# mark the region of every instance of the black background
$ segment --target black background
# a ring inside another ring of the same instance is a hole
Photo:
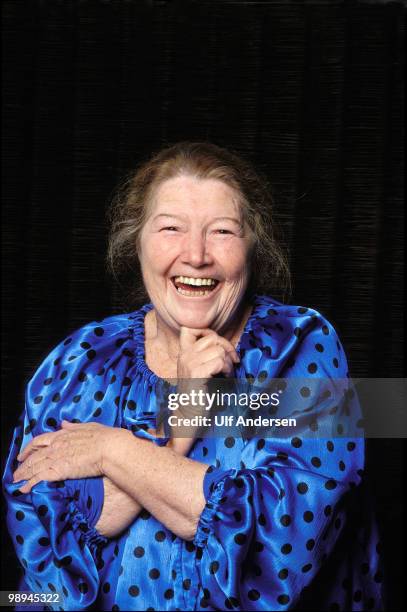
[[[403,336],[403,224],[402,179],[404,6],[402,2],[300,1],[241,2],[223,1],[179,2],[123,0],[33,1],[3,0],[3,313],[2,444],[4,457],[16,421],[22,409],[24,385],[53,345],[82,324],[122,310],[121,294],[105,273],[106,230],[105,211],[118,180],[152,151],[179,140],[208,140],[228,146],[251,158],[273,183],[277,217],[283,228],[294,279],[293,303],[316,307],[335,325],[345,347],[354,377],[401,377],[404,373],[402,358]],[[367,477],[375,502],[384,545],[390,609],[402,609],[403,558],[402,543],[402,512],[403,442],[399,440],[369,440],[367,450]],[[11,543],[2,521],[2,589],[16,588],[19,571]]]

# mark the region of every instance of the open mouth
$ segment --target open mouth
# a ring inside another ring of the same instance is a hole
[[[176,276],[171,279],[178,293],[182,295],[190,297],[206,296],[211,294],[215,289],[219,283],[219,281],[215,279],[207,277],[197,278],[181,276]]]

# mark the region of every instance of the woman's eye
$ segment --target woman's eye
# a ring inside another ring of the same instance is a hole
[[[215,230],[215,233],[223,235],[232,234],[232,232],[230,230],[222,228],[220,228]]]
[[[163,228],[159,231],[177,231],[178,228],[174,226],[168,226]]]

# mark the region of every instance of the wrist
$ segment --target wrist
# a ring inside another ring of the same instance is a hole
[[[131,439],[134,439],[133,433],[126,429],[120,428],[112,428],[113,430],[109,435],[105,441],[102,452],[101,468],[102,474],[108,477],[112,466],[116,463],[120,463],[122,454],[126,455],[126,449]]]

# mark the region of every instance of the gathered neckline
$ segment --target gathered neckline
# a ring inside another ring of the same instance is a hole
[[[135,343],[135,355],[137,370],[147,379],[149,383],[153,384],[164,379],[160,378],[157,374],[150,369],[146,362],[145,355],[145,318],[148,312],[154,309],[153,303],[147,303],[138,310],[133,313],[131,317],[132,321],[133,335]],[[243,338],[251,332],[254,321],[258,314],[260,308],[265,305],[263,300],[266,296],[259,296],[255,295],[252,304],[252,309],[238,342],[236,349],[237,353],[239,354]],[[270,306],[270,302],[266,305]]]

